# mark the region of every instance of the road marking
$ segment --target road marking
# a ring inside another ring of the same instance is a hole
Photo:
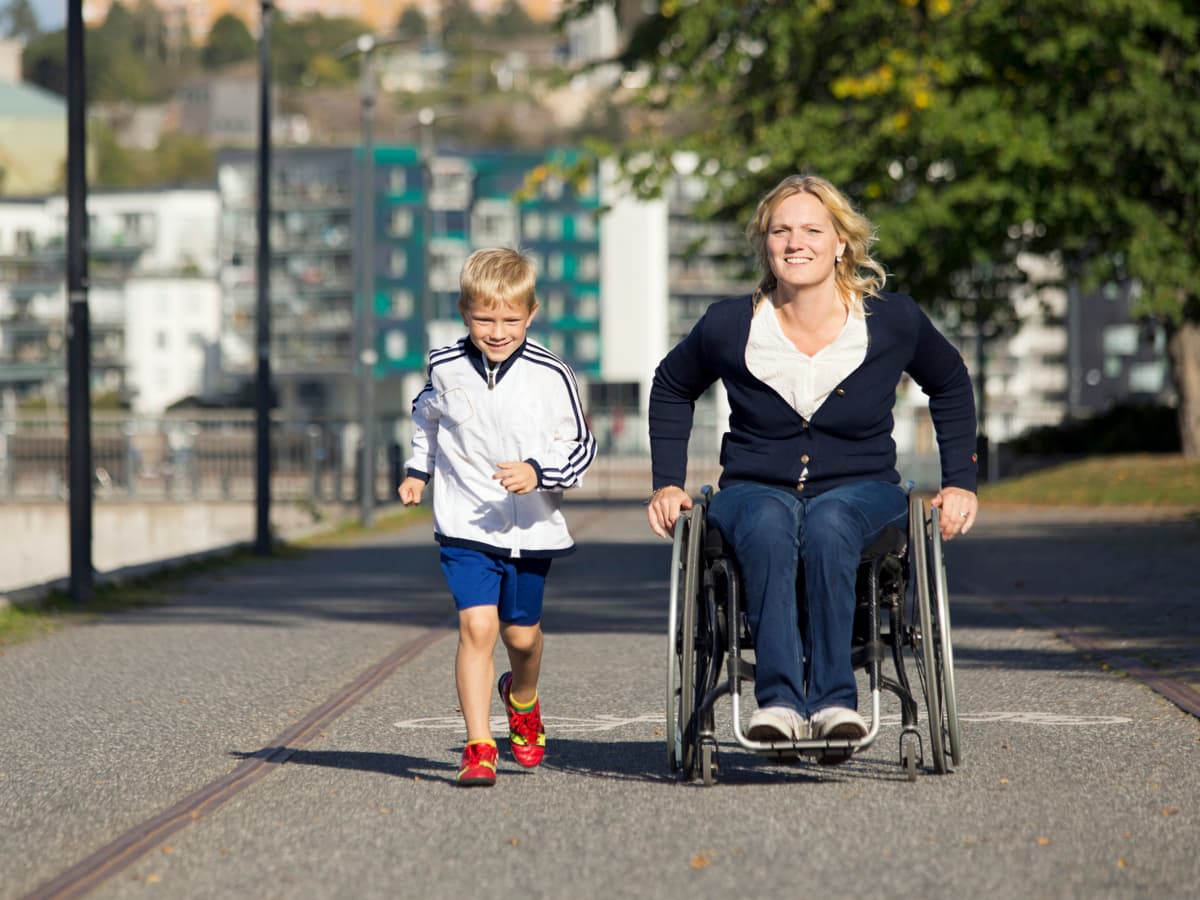
[[[632,716],[601,715],[591,718],[581,718],[554,716],[543,716],[543,721],[546,728],[558,732],[595,732],[612,730],[620,727],[645,723],[659,725],[664,724],[665,716],[660,713]],[[438,730],[459,729],[463,728],[463,720],[460,715],[446,717],[429,717],[403,720],[393,723],[393,727],[402,730]],[[490,721],[491,728],[495,732],[507,731],[507,720],[505,716],[493,716]]]
[[[1070,727],[1092,727],[1126,725],[1134,721],[1129,717],[1105,715],[1077,715],[1054,712],[1028,711],[991,711],[959,714],[959,723],[985,724],[1004,722],[1035,726]],[[560,732],[601,732],[639,724],[663,725],[666,717],[659,712],[632,716],[601,715],[590,718],[551,716],[543,717],[547,731]],[[399,730],[454,730],[463,728],[463,719],[458,716],[416,718],[397,721],[392,726]],[[505,716],[493,716],[489,722],[494,732],[503,732],[508,728]],[[881,726],[901,725],[901,716],[897,714],[884,714],[880,719]]]

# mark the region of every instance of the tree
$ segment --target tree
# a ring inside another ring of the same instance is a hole
[[[1139,313],[1159,318],[1168,328],[1184,453],[1200,457],[1200,9],[1185,0],[1098,0],[1084,5],[1064,0],[820,0],[796,5],[763,0],[668,0],[631,27],[618,63],[644,77],[645,87],[634,91],[632,110],[643,127],[627,141],[601,150],[618,160],[633,186],[652,194],[672,172],[672,150],[693,150],[711,190],[702,214],[745,221],[755,200],[784,175],[797,170],[817,171],[845,188],[880,227],[879,254],[894,274],[894,285],[993,335],[1011,326],[1010,286],[1023,277],[1016,261],[1025,252],[1060,258],[1068,277],[1088,283],[1127,278],[1141,287]],[[568,15],[580,14],[612,0],[582,0]]]
[[[257,41],[241,18],[229,12],[220,16],[213,24],[201,57],[204,68],[211,71],[233,63],[254,59],[257,54]]]
[[[360,60],[359,56],[339,58],[344,49],[361,35],[370,31],[369,26],[359,20],[345,17],[325,17],[318,13],[292,20],[280,17],[273,22],[272,46],[272,75],[280,85],[307,85],[350,83],[355,78]]]
[[[506,38],[530,34],[539,31],[537,24],[533,21],[520,3],[515,0],[505,0],[497,10],[490,24],[490,31],[499,37]]]
[[[397,31],[401,34],[413,37],[425,37],[429,29],[426,17],[417,6],[409,6],[403,11],[397,23]]]
[[[3,28],[0,32],[3,36],[17,39],[26,45],[41,34],[36,12],[29,0],[10,0],[0,13],[0,20],[3,24]]]
[[[441,7],[441,32],[443,44],[450,48],[470,46],[483,29],[483,22],[468,0],[445,0]]]

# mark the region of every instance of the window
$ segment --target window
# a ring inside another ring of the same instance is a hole
[[[405,238],[411,236],[413,229],[413,215],[411,210],[407,208],[394,208],[391,213],[390,222],[390,234],[394,237]]]
[[[537,213],[529,213],[524,217],[523,232],[525,238],[531,240],[536,240],[541,238],[543,233],[543,219],[541,215]]]
[[[580,320],[592,322],[596,321],[598,314],[598,303],[597,298],[593,295],[581,295],[576,305],[577,316]]]
[[[599,259],[598,254],[592,253],[583,253],[579,258],[579,267],[577,276],[580,280],[587,281],[595,281],[599,279]]]
[[[407,339],[404,333],[398,330],[392,330],[387,333],[385,340],[385,354],[391,359],[402,359],[407,353]]]
[[[618,408],[627,412],[637,412],[639,408],[639,386],[637,382],[589,382],[587,386],[588,409],[594,412],[608,412]]]
[[[1138,363],[1129,367],[1129,386],[1131,391],[1141,393],[1156,394],[1162,391],[1166,378],[1166,365],[1161,361]]]
[[[407,171],[402,168],[391,168],[388,173],[388,188],[391,193],[403,193],[407,190],[408,182]]]
[[[397,318],[408,318],[412,316],[414,305],[414,299],[412,291],[407,289],[397,289],[392,292],[391,314]]]
[[[593,333],[582,333],[577,336],[575,344],[576,357],[582,362],[593,362],[598,358],[599,352],[599,343],[598,336]]]
[[[1133,324],[1111,325],[1103,331],[1103,347],[1106,355],[1133,355],[1137,352],[1138,340],[1138,328]]]
[[[407,272],[407,263],[408,261],[406,252],[402,250],[393,250],[390,255],[389,266],[389,272],[393,277],[402,278]]]
[[[580,213],[575,216],[575,236],[577,240],[586,241],[595,239],[597,231],[596,221],[592,214],[588,213]]]

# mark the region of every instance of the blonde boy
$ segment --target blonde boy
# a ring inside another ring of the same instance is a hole
[[[560,508],[563,490],[578,484],[595,456],[595,441],[586,423],[574,374],[561,359],[526,336],[536,313],[535,270],[527,255],[512,249],[484,249],[471,254],[462,269],[458,307],[469,333],[456,344],[430,352],[427,383],[413,402],[413,448],[398,493],[405,506],[420,503],[426,483],[434,476],[434,529],[443,571],[458,610],[460,628],[454,676],[468,735],[456,781],[465,787],[494,784],[498,753],[489,725],[496,639],[503,639],[511,667],[496,685],[508,716],[511,750],[520,766],[536,767],[545,755],[545,738],[537,690],[543,647],[541,621],[544,584],[552,559],[575,549]]]

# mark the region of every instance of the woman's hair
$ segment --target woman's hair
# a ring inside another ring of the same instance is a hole
[[[489,308],[499,305],[522,307],[531,312],[536,308],[536,268],[530,256],[518,250],[506,248],[480,249],[471,254],[464,264],[460,278],[459,311],[465,314],[469,307],[477,303]]]
[[[839,239],[846,243],[840,262],[835,265],[835,282],[840,298],[856,314],[863,315],[863,297],[877,295],[886,282],[887,274],[883,266],[870,256],[870,246],[875,242],[875,229],[870,220],[855,210],[849,200],[831,183],[820,176],[795,174],[787,177],[762,198],[745,230],[755,254],[757,263],[762,274],[754,296],[755,302],[773,291],[777,282],[771,269],[766,246],[766,234],[772,216],[782,201],[797,194],[806,193],[816,197],[829,212]]]

